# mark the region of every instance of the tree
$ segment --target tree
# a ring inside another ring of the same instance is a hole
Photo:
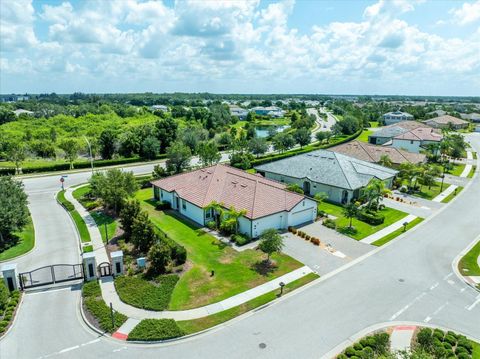
[[[100,134],[98,142],[99,144],[100,154],[103,160],[104,159],[112,159],[116,149],[116,144],[117,136],[115,132],[109,129],[106,129]]]
[[[172,171],[176,173],[180,173],[184,170],[189,166],[192,155],[190,148],[186,146],[180,142],[174,142],[167,150],[167,158],[166,164],[167,166],[167,170]]]
[[[65,157],[70,164],[70,169],[74,169],[73,163],[78,156],[79,146],[78,142],[74,139],[66,139],[61,142],[59,146],[65,153]]]
[[[267,142],[266,139],[257,137],[256,138],[252,138],[248,143],[248,145],[249,151],[258,157],[263,154],[267,152],[269,147]]]
[[[137,218],[141,211],[140,204],[138,200],[132,199],[126,201],[123,206],[122,210],[121,210],[119,215],[121,224],[124,231],[125,238],[128,242],[132,234],[132,229],[133,223],[135,218]]]
[[[160,165],[155,165],[153,169],[152,176],[152,178],[156,180],[157,179],[163,178],[168,176],[168,174],[164,168]]]
[[[349,224],[349,228],[352,228],[352,222],[353,218],[357,216],[359,209],[358,211],[358,207],[354,202],[350,202],[343,207],[342,212],[345,217],[350,220]]]
[[[292,135],[281,132],[274,136],[272,140],[274,148],[277,151],[283,152],[291,148],[295,145],[295,140],[292,136]]]
[[[212,201],[206,208],[206,210],[212,210],[214,213],[214,218],[216,223],[216,227],[219,228],[220,224],[224,217],[225,209],[223,208],[225,208],[223,203],[219,203],[215,201]]]
[[[267,258],[266,262],[270,265],[270,257],[273,253],[281,251],[284,245],[282,236],[274,229],[268,229],[263,232],[260,237],[260,242],[258,247],[263,253],[267,254]]]
[[[251,163],[254,159],[253,155],[249,153],[243,152],[239,152],[235,153],[230,154],[230,164],[231,166],[245,170],[251,168]]]
[[[155,124],[156,137],[160,141],[161,145],[161,151],[162,153],[176,140],[177,136],[177,130],[178,126],[175,120],[171,118],[159,119]]]
[[[367,203],[367,208],[370,210],[377,210],[380,203],[383,199],[384,195],[390,192],[385,186],[384,182],[378,179],[372,179],[368,185],[364,188],[363,192],[363,196]]]
[[[25,147],[22,143],[18,142],[14,142],[7,145],[7,159],[15,164],[16,174],[20,174],[20,168],[22,164],[26,157],[26,151]]]
[[[327,136],[326,132],[319,130],[321,131],[316,132],[315,136],[316,140],[320,142],[321,143],[325,142],[324,141],[327,137]]]
[[[251,111],[249,111],[246,117],[246,121],[252,123],[250,122],[255,122],[256,116],[255,117],[255,112]]]
[[[134,195],[134,194],[139,188],[139,187],[132,172],[123,172],[119,169],[110,169],[105,172],[96,172],[90,179],[91,191],[92,195],[100,199],[105,207],[113,210],[115,214],[118,214],[126,200]]]
[[[298,193],[300,194],[304,194],[304,192],[302,188],[297,184],[296,183],[292,183],[292,184],[287,185],[286,189],[292,192]]]
[[[201,142],[198,146],[198,156],[200,160],[203,165],[208,166],[215,164],[219,162],[221,158],[221,155],[215,142],[213,141],[209,141],[207,142]]]
[[[158,241],[152,245],[148,251],[147,257],[150,265],[149,270],[156,274],[162,274],[166,272],[166,267],[170,264],[171,260],[171,251],[169,247],[165,243]]]
[[[4,177],[0,177],[0,253],[2,248],[9,247],[8,244],[15,240],[13,233],[19,231],[28,223],[29,214],[27,204],[27,195],[25,194],[22,182],[16,180],[12,177],[2,176]]]
[[[10,111],[10,110],[6,108],[0,107],[0,125],[5,124],[5,123],[15,121],[16,117],[13,111]]]
[[[140,157],[150,160],[154,160],[160,151],[161,144],[160,143],[154,136],[148,136],[142,141],[140,149]]]
[[[232,205],[227,213],[227,217],[231,220],[235,222],[234,230],[235,234],[238,234],[239,220],[239,218],[246,215],[247,213],[247,211],[245,209],[241,210],[236,210]]]
[[[392,167],[393,164],[389,156],[387,155],[381,155],[380,159],[378,163],[383,166],[388,167]]]
[[[138,215],[133,221],[131,231],[131,241],[137,250],[142,253],[146,253],[151,246],[158,240],[155,230],[155,228],[153,224],[149,218],[147,212],[141,211]]]
[[[293,135],[296,142],[302,147],[309,144],[311,141],[311,136],[310,131],[306,128],[301,128],[297,130],[296,130]]]

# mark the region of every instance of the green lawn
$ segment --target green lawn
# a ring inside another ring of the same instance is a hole
[[[65,164],[69,162],[63,159],[59,160],[37,159],[27,159],[26,161],[22,162],[21,167],[23,169],[31,168],[35,168],[63,164]],[[15,168],[15,164],[12,162],[6,161],[0,163],[0,167],[3,168]],[[82,161],[77,159],[76,163],[83,162],[89,162],[88,160]]]
[[[462,186],[458,186],[455,191],[450,194],[441,201],[443,203],[447,203],[451,201],[454,198],[463,190],[463,188]]]
[[[190,334],[204,330],[220,324],[261,306],[277,298],[280,291],[276,290],[267,293],[238,306],[232,308],[209,316],[197,319],[177,322],[177,325],[182,329],[185,334]],[[311,273],[284,286],[284,292],[285,294],[294,290],[320,277],[317,274]]]
[[[380,212],[385,216],[385,220],[383,224],[376,226],[371,225],[354,218],[352,224],[357,230],[357,234],[343,233],[355,239],[360,240],[374,233],[407,216],[407,213],[387,207]],[[342,206],[330,203],[322,202],[319,209],[324,211],[330,215],[337,217],[336,222],[338,231],[345,227],[348,227],[350,220],[344,217],[343,212],[343,208]]]
[[[403,227],[402,227],[391,233],[372,243],[372,245],[377,246],[381,246],[387,243],[403,233],[404,233],[404,231]],[[423,221],[423,218],[416,218],[407,225],[407,231]]]
[[[480,344],[473,341],[471,341],[471,342],[473,346],[472,359],[480,359]]]
[[[469,276],[480,276],[480,268],[478,264],[477,260],[480,255],[480,240],[465,256],[460,259],[458,267],[462,275]]]
[[[33,223],[30,217],[29,218],[28,223],[21,232],[14,233],[18,238],[18,243],[14,246],[0,253],[0,262],[3,261],[10,260],[16,257],[26,253],[31,250],[34,246],[35,242],[35,235]]]
[[[472,168],[469,173],[468,172],[467,178],[473,178],[474,175],[476,170],[476,166],[472,166]]]
[[[115,219],[99,211],[91,211],[90,214],[95,221],[101,234],[103,242],[107,244],[107,232],[108,234],[108,240],[112,239],[115,235],[118,223]]]
[[[138,191],[136,196],[141,202],[142,208],[148,212],[152,221],[156,225],[172,239],[187,249],[187,267],[191,266],[189,270],[182,275],[173,292],[169,309],[174,310],[189,309],[217,302],[254,287],[287,273],[302,266],[300,262],[284,254],[275,254],[271,257],[276,263],[277,267],[273,272],[269,271],[266,274],[261,264],[265,257],[260,251],[250,250],[239,252],[220,242],[212,236],[206,233],[189,221],[179,218],[174,211],[164,212],[155,210],[151,189],[146,189]],[[215,274],[211,276],[212,269]]]
[[[453,166],[452,170],[446,172],[448,173],[455,176],[460,176],[463,171],[464,170],[466,165],[464,164],[452,164]]]
[[[369,136],[374,133],[374,131],[366,129],[364,129],[361,134],[357,137],[357,140],[360,141],[368,143],[368,136]]]
[[[377,128],[379,127],[379,123],[375,121],[376,122],[370,121],[369,124],[370,124],[370,128]]]
[[[441,182],[435,182],[435,185],[431,186],[431,188],[425,187],[427,186],[422,186],[419,192],[412,193],[414,194],[412,195],[419,197],[430,200],[434,198],[442,192],[440,190],[441,186]],[[442,191],[445,191],[450,185],[451,184],[445,183],[444,182]]]
[[[82,242],[90,242],[91,238],[86,225],[83,219],[78,212],[74,208],[73,204],[66,199],[64,195],[65,191],[60,191],[57,195],[57,199],[64,207],[70,214],[75,224],[80,236]]]

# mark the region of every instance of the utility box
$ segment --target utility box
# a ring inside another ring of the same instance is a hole
[[[145,257],[139,257],[141,258],[137,258],[137,264],[138,268],[145,268],[146,266],[146,261]]]
[[[2,265],[1,270],[5,284],[9,290],[11,292],[17,290],[19,286],[18,280],[17,265],[16,263],[9,263],[9,264]]]
[[[123,252],[123,251],[119,250],[121,251],[116,251],[111,253],[110,255],[112,263],[112,271],[114,276],[122,275],[124,273]]]
[[[82,255],[83,261],[84,273],[84,277],[86,281],[90,281],[95,279],[97,278],[96,271],[96,261],[94,252],[87,252]]]

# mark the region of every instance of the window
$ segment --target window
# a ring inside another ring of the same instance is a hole
[[[410,144],[413,144],[415,142],[412,140],[411,139]]]
[[[212,213],[210,212],[212,212],[212,208],[208,208],[210,209],[207,209],[206,213],[206,217],[207,219],[212,217]]]
[[[186,210],[186,202],[183,198],[182,200],[182,209],[185,210]]]
[[[161,197],[163,200],[163,189],[161,192]]]

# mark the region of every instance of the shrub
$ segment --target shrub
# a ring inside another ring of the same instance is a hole
[[[292,226],[288,226],[287,230],[289,231],[287,232],[292,232],[293,227]]]
[[[158,201],[155,207],[156,210],[167,210],[171,209],[171,203],[167,201],[160,201],[159,203]]]
[[[387,352],[390,344],[389,341],[389,335],[386,333],[380,333],[372,336],[372,338],[375,342],[373,348],[376,353],[383,354]]]
[[[187,256],[187,252],[185,248],[177,243],[172,241],[174,245],[169,244],[171,251],[171,257],[175,262],[178,265],[184,264],[186,261]]]
[[[0,309],[2,309],[6,307],[9,297],[9,291],[5,284],[3,280],[1,280],[0,283]]]
[[[320,209],[317,213],[317,216],[321,218],[326,217],[327,215],[325,211],[321,210]]]
[[[240,234],[237,234],[232,236],[232,240],[239,246],[245,245],[246,244],[250,242],[250,238],[249,238],[245,236]]]
[[[1,322],[0,320],[0,325],[5,326],[3,327],[8,327],[9,323],[10,322],[6,320],[2,320]]]
[[[444,339],[445,342],[450,344],[451,346],[455,346],[457,341],[455,337],[449,334],[447,334]]]
[[[357,351],[362,350],[363,348],[362,344],[358,342],[359,343],[355,343],[353,346],[353,348]]]
[[[311,238],[311,236],[307,234],[305,237],[305,238],[308,242]]]
[[[460,338],[458,342],[458,347],[462,347],[466,349],[471,354],[473,350],[473,347],[471,343],[468,339],[464,338]]]
[[[127,340],[132,341],[153,341],[164,340],[179,337],[184,335],[184,333],[178,326],[176,322],[172,319],[144,319],[130,332]]]
[[[212,230],[216,229],[216,222],[214,221],[210,221],[206,223],[207,228],[208,228]]]
[[[5,319],[8,323],[12,318],[12,314],[8,313],[4,315],[4,321]]]
[[[418,343],[423,349],[428,351],[433,345],[433,339],[432,330],[429,328],[423,328],[418,332],[417,337],[417,341]]]
[[[334,220],[330,219],[328,219],[328,218],[324,220],[322,224],[323,225],[328,228],[332,229],[336,229],[336,224]]]
[[[355,355],[355,349],[353,347],[349,347],[345,349],[345,354],[349,357],[351,357]]]
[[[444,342],[443,345],[444,348],[448,350],[452,349],[452,345],[449,343],[448,342]]]
[[[112,327],[111,313],[110,308],[105,303],[102,299],[88,298],[84,302],[85,306],[92,316],[97,320],[99,325],[101,329],[107,332],[113,332],[117,329],[127,320],[126,316],[118,312],[114,312],[114,324]]]
[[[362,221],[369,224],[374,225],[379,225],[384,223],[385,218],[382,214],[369,212],[365,211],[359,211],[357,215],[357,218]]]
[[[467,353],[465,353],[461,352],[463,353],[458,353],[457,355],[457,359],[471,359],[471,356]]]
[[[227,220],[222,221],[220,225],[220,231],[225,234],[228,235],[230,235],[234,233],[237,225],[236,221],[231,219],[227,219]]]
[[[433,336],[436,338],[437,338],[442,341],[445,335],[445,333],[441,330],[437,328],[435,329],[434,330]]]
[[[469,351],[465,348],[461,346],[457,346],[455,350],[455,354],[457,355],[461,353],[464,353],[469,354]]]
[[[344,354],[339,354],[337,357],[337,359],[348,359],[348,356]]]
[[[298,231],[296,230],[298,229],[292,228],[292,232],[293,234],[297,234]]]
[[[319,246],[320,244],[320,240],[317,238],[312,238],[311,241],[313,244]]]

